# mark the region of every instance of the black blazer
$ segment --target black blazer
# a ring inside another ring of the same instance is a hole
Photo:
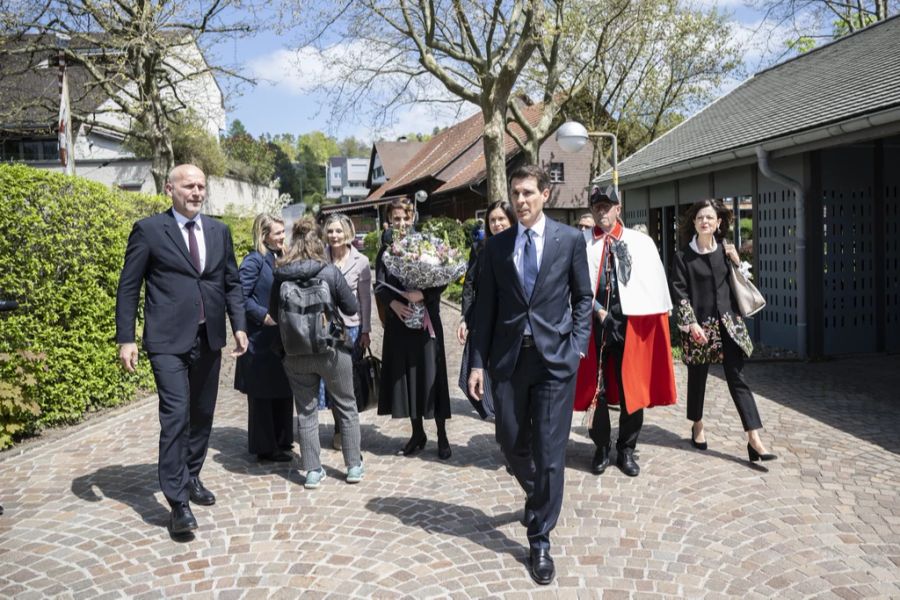
[[[143,347],[150,353],[178,354],[190,351],[196,337],[202,296],[209,344],[214,351],[226,345],[225,315],[227,310],[233,331],[246,331],[243,295],[233,249],[231,233],[225,224],[204,215],[200,215],[206,250],[205,270],[200,273],[195,269],[171,208],[170,210],[141,220],[135,223],[129,238],[117,292],[116,311],[116,343],[135,342],[135,321],[141,286],[145,283]]]
[[[545,365],[554,377],[564,379],[573,375],[577,370],[581,354],[586,353],[590,330],[592,297],[584,236],[575,229],[547,218],[541,264],[532,297],[527,300],[512,258],[518,227],[514,226],[489,239],[482,253],[482,262],[475,308],[475,326],[472,334],[472,348],[471,367],[488,369],[496,380],[508,379],[515,369],[526,323],[529,316],[535,343]]]

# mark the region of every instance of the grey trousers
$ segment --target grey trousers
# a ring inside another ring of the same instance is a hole
[[[286,356],[283,363],[293,394],[298,416],[298,428],[302,471],[318,470],[321,466],[318,421],[318,400],[320,380],[324,380],[340,419],[340,430],[342,434],[342,452],[346,467],[361,465],[360,432],[356,401],[353,390],[352,363],[350,353],[333,349],[321,354],[305,356]]]

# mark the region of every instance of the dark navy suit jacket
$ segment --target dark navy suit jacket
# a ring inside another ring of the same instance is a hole
[[[231,234],[227,226],[212,218],[201,215],[206,254],[205,268],[200,274],[193,265],[182,234],[171,210],[137,221],[130,235],[117,293],[116,312],[116,343],[135,342],[135,323],[138,301],[142,284],[146,283],[144,310],[143,346],[150,353],[180,354],[190,351],[196,338],[202,296],[209,345],[212,350],[220,350],[226,343],[225,315],[227,310],[234,331],[246,331],[243,296],[234,254]]]
[[[541,263],[531,298],[527,299],[514,264],[514,246],[518,229],[515,225],[489,239],[482,253],[482,264],[475,307],[471,367],[488,369],[495,380],[509,379],[515,369],[526,323],[529,318],[536,347],[548,371],[557,379],[567,379],[577,371],[581,354],[586,352],[589,338],[592,298],[584,237],[575,229],[547,218]]]

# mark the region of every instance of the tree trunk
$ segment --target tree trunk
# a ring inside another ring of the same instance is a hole
[[[151,173],[153,177],[157,194],[163,194],[167,177],[169,172],[174,166],[174,152],[170,141],[166,136],[153,142],[153,156],[151,166]]]
[[[508,200],[505,143],[505,107],[498,109],[492,106],[483,106],[482,110],[485,121],[483,137],[483,145],[486,167],[487,193],[487,204],[502,200]]]

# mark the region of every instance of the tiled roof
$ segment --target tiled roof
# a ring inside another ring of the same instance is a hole
[[[681,124],[619,164],[620,181],[638,180],[661,168],[671,171],[688,169],[687,162],[730,150],[757,145],[763,142],[891,108],[900,106],[900,18],[893,17],[758,73]]]
[[[374,145],[381,162],[385,175],[389,179],[394,178],[409,161],[425,144],[424,142],[414,141],[377,141]]]
[[[46,127],[55,131],[59,105],[58,63],[47,52],[47,57],[37,57],[33,63],[27,56],[4,56],[0,68],[0,125],[10,128]],[[72,65],[67,68],[71,104],[73,112],[83,114],[92,112],[108,97],[96,87],[88,88],[89,75],[84,68],[78,65]],[[40,58],[53,59],[48,66],[39,69],[33,66]]]
[[[482,143],[483,117],[480,112],[448,128],[431,138],[399,172],[398,176],[373,192],[367,199],[375,199],[393,193],[405,187],[426,179],[437,180],[439,185],[431,193],[439,193],[479,183],[484,179],[486,168]],[[529,122],[536,123],[540,116],[542,104],[522,107],[523,114]],[[519,150],[514,139],[508,133],[505,137],[505,147],[507,160]],[[524,138],[519,125],[512,124],[510,128]]]

